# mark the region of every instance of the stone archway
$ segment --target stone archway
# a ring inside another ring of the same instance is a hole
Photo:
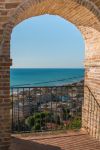
[[[81,32],[84,38],[85,42],[85,84],[87,84],[97,99],[98,103],[100,103],[100,77],[99,79],[100,73],[100,9],[99,11],[100,6],[100,2],[97,1],[99,0],[19,0],[15,2],[9,2],[9,0],[6,0],[6,2],[0,2],[2,5],[3,11],[0,11],[0,16],[2,21],[0,25],[1,25],[0,34],[0,135],[1,133],[0,142],[0,147],[2,150],[4,149],[8,149],[10,141],[10,126],[11,128],[10,116],[9,112],[10,112],[10,68],[11,62],[10,55],[10,43],[11,33],[13,29],[17,24],[26,19],[30,17],[46,14],[58,15],[66,19],[74,24]],[[87,89],[85,89],[85,96],[83,110],[82,120],[83,120],[82,124],[83,128],[88,130],[89,134],[90,134],[95,137],[100,139],[100,136],[99,131],[95,130],[95,126],[97,127],[99,126],[99,122],[98,122],[93,126],[94,130],[94,131],[91,132],[91,128],[89,122],[90,119],[88,117],[88,122],[86,118],[88,112],[87,111],[89,107],[88,103],[89,99]]]

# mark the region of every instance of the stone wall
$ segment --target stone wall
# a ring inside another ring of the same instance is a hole
[[[10,135],[11,131],[10,130],[11,126],[10,117],[10,86],[9,71],[11,63],[10,54],[10,45],[11,33],[13,29],[16,25],[24,20],[34,16],[45,14],[59,15],[60,16],[74,24],[80,30],[83,35],[83,36],[85,43],[85,66],[86,70],[85,79],[85,85],[88,85],[91,90],[95,96],[99,104],[100,102],[100,0],[0,0],[0,150],[7,150],[9,146],[10,142]],[[95,130],[95,127],[99,126],[100,120],[99,122],[100,117],[98,117],[98,122],[93,126],[94,130],[94,132],[92,131],[91,133],[91,129],[89,121],[91,120],[90,117],[86,119],[87,113],[88,115],[89,102],[89,98],[87,89],[85,87],[85,96],[83,110],[83,128],[87,129],[89,133],[90,134],[95,137],[100,139],[100,134],[98,130]]]

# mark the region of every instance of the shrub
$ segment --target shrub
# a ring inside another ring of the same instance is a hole
[[[32,128],[31,130],[38,131],[42,128],[41,127],[39,123],[36,123]]]
[[[72,120],[67,127],[69,129],[80,129],[81,127],[81,119],[77,118],[76,118]]]
[[[25,124],[30,128],[34,126],[35,120],[34,121],[34,116],[32,116],[28,117],[25,121]]]

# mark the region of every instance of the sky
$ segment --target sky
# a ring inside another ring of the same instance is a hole
[[[48,15],[44,15],[40,16],[34,17],[25,20],[19,24],[13,29],[11,37],[11,58],[13,59],[13,63],[12,67],[15,68],[83,68],[84,56],[84,41],[80,32],[75,26],[66,20],[58,16]]]

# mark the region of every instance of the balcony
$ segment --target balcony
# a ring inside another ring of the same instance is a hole
[[[13,136],[11,148],[11,150],[100,150],[100,142],[92,138],[88,135],[86,133],[80,132],[67,132],[67,133],[52,135],[51,134],[47,135],[29,135],[21,135]]]
[[[40,149],[47,150],[82,150],[86,149],[87,150],[99,150],[100,148],[100,142],[97,140],[93,138],[88,135],[88,130],[83,131],[81,126],[82,122],[82,105],[84,105],[84,87],[83,82],[79,82],[81,83],[76,83],[63,86],[40,87],[12,87],[11,90],[11,96],[12,106],[11,110],[12,122],[12,141],[11,150],[26,150],[30,149],[35,150],[42,150]],[[95,98],[88,87],[86,87],[89,95],[90,95],[90,99],[89,103],[90,107],[88,111],[88,118],[92,113],[92,112],[96,114],[95,118],[91,118],[90,122],[88,122],[89,126],[94,129],[93,124],[95,119],[97,119],[96,121],[99,121],[97,115],[100,114],[100,107]],[[100,131],[100,126],[97,126],[94,132],[92,133],[96,133],[97,130]],[[97,108],[97,110],[96,111],[93,109]]]

